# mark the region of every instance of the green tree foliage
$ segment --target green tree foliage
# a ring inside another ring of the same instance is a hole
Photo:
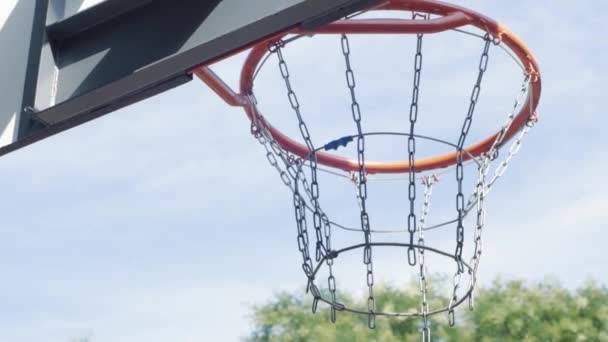
[[[432,317],[432,331],[433,341],[543,341],[608,341],[608,289],[591,281],[577,291],[569,291],[556,283],[548,282],[529,286],[521,281],[505,281],[498,279],[491,286],[477,290],[475,310],[471,311],[466,308],[457,310],[458,324],[453,328],[448,327],[445,313]],[[419,341],[420,319],[377,318],[377,329],[368,329],[366,316],[338,312],[338,321],[333,325],[329,320],[329,309],[320,305],[316,315],[312,314],[309,296],[280,293],[269,303],[254,307],[252,317],[255,329],[244,341],[257,342],[309,341],[368,342]],[[409,311],[418,308],[420,298],[415,284],[413,283],[403,289],[390,286],[381,286],[377,288],[378,308],[387,311]],[[356,300],[346,294],[340,294],[340,301],[351,306],[365,307],[365,303]],[[446,298],[434,296],[436,301],[430,304],[436,308],[439,301],[445,302]],[[434,285],[445,281],[435,279]]]
[[[470,320],[474,323],[476,341],[567,341],[608,341],[608,290],[594,283],[590,282],[575,292],[571,292],[554,283],[547,283],[534,286],[527,286],[521,281],[513,281],[507,282],[495,281],[491,287],[479,291],[476,309],[468,314]]]

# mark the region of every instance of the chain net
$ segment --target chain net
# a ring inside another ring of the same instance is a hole
[[[423,341],[431,341],[430,315],[444,312],[451,327],[456,323],[455,308],[466,301],[472,309],[482,249],[486,199],[496,182],[505,172],[512,158],[518,153],[524,138],[536,121],[536,115],[530,107],[528,121],[509,142],[505,138],[527,97],[532,97],[531,76],[525,74],[513,106],[504,120],[489,150],[478,156],[472,156],[465,148],[473,122],[492,48],[501,44],[499,39],[487,33],[478,36],[482,43],[476,79],[472,89],[465,117],[460,128],[457,142],[451,143],[435,139],[454,148],[457,153],[455,166],[422,174],[416,170],[417,142],[428,137],[416,134],[420,106],[419,101],[423,70],[423,34],[415,34],[416,48],[414,57],[412,89],[407,119],[402,122],[405,131],[385,133],[402,137],[405,143],[399,146],[409,162],[409,169],[405,176],[407,198],[402,211],[406,223],[404,229],[386,230],[374,230],[368,209],[368,184],[374,177],[366,171],[366,138],[382,133],[365,132],[361,107],[358,101],[356,80],[349,37],[345,34],[340,35],[339,42],[344,62],[345,84],[348,90],[352,124],[355,134],[337,139],[323,145],[314,144],[294,86],[284,51],[289,43],[299,37],[281,40],[269,46],[269,57],[275,56],[291,109],[296,119],[301,138],[310,153],[307,158],[301,158],[282,147],[273,136],[266,120],[257,106],[257,101],[253,93],[248,95],[251,103],[256,104],[251,128],[251,132],[265,150],[267,159],[282,181],[291,190],[297,231],[297,244],[301,257],[301,268],[307,280],[307,290],[312,296],[312,311],[316,312],[320,301],[329,304],[331,321],[335,323],[338,310],[366,315],[369,328],[375,328],[377,316],[415,317],[421,318],[420,334]],[[418,309],[410,311],[395,311],[379,310],[375,290],[374,252],[385,247],[402,250],[404,266],[415,268],[418,280],[420,299]],[[358,210],[359,226],[349,226],[330,219],[321,205],[321,190],[319,178],[321,172],[347,178],[354,184]],[[346,253],[360,253],[364,274],[367,304],[364,308],[345,306],[338,297],[336,265]],[[431,306],[431,290],[427,273],[429,253],[444,257],[453,264],[453,281],[449,290],[449,302]],[[450,174],[454,177],[456,186],[454,218],[433,225],[429,224],[433,191]],[[317,152],[336,149],[351,144],[355,144],[357,170],[348,172],[324,168],[317,159]],[[453,230],[455,238],[453,250],[431,246],[425,233],[440,228],[447,232]],[[337,245],[332,234],[337,229],[359,235],[358,241]],[[472,255],[468,261],[463,254],[465,239],[465,227],[472,224]],[[475,177],[473,189],[466,189],[465,175]],[[412,13],[412,20],[429,20],[429,14]],[[473,168],[476,172],[465,173],[465,166]],[[396,238],[386,240],[387,233],[393,233]],[[417,200],[417,192],[422,189],[422,198]],[[503,157],[499,154],[499,150],[507,150]],[[325,275],[321,280],[322,268]]]

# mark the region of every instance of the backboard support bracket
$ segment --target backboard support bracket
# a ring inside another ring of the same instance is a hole
[[[361,1],[354,1],[339,8],[324,14],[316,18],[304,21],[301,25],[302,28],[307,31],[313,31],[318,28],[325,25],[356,12],[371,8],[375,5],[377,5],[383,2],[382,0],[365,0]]]
[[[121,108],[189,82],[192,78],[191,71],[201,65],[207,65],[239,52],[266,38],[293,27],[317,27],[375,4],[379,0],[252,0],[181,0],[177,2],[169,0],[104,0],[75,14],[64,13],[68,2],[75,3],[82,0],[45,0],[37,3],[45,6],[43,16],[27,13],[30,18],[35,17],[37,30],[29,37],[14,38],[31,40],[29,55],[32,63],[27,68],[30,81],[22,93],[32,98],[20,107],[18,132],[15,139],[0,147],[0,156],[8,153]],[[27,106],[36,107],[37,111],[25,111]],[[13,0],[25,4],[32,0]],[[0,117],[8,115],[0,110]]]

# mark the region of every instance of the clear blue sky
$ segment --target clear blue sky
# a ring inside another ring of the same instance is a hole
[[[249,305],[266,301],[277,291],[302,289],[305,279],[300,268],[290,194],[264,159],[264,151],[248,133],[249,125],[240,109],[227,107],[198,80],[184,86],[1,158],[0,185],[4,191],[0,232],[0,341],[65,341],[74,336],[92,336],[93,341],[235,341],[249,331]],[[608,284],[608,256],[605,252],[608,188],[604,104],[608,57],[606,21],[607,2],[536,1],[485,2],[469,0],[462,3],[505,23],[531,47],[541,66],[544,85],[540,108],[541,122],[528,137],[520,154],[490,197],[481,271],[482,284],[500,275],[537,281],[553,276],[572,289],[591,277]],[[473,79],[479,48],[471,50],[454,45],[429,47],[424,66],[451,69],[453,78],[427,90],[445,90],[445,98],[466,99]],[[333,70],[342,83],[342,71],[322,64],[318,52],[291,54],[300,89],[316,88],[326,94],[307,104],[323,117],[334,95],[344,97],[328,84],[320,84],[301,72]],[[499,94],[516,94],[520,78],[504,75],[498,59],[491,59],[489,74],[495,71],[494,89],[482,94],[499,102]],[[371,99],[399,94],[398,82],[389,87],[387,79],[362,75],[360,83]],[[215,65],[214,69],[234,82],[238,78],[241,57]],[[387,75],[400,66],[409,72],[413,53],[410,40],[403,49],[405,64],[386,56]],[[282,88],[278,93],[264,92],[267,107],[279,114],[287,112]],[[367,62],[381,59],[373,48],[362,52],[363,40],[353,51],[361,71]],[[410,79],[406,80],[404,107],[383,107],[385,102],[364,102],[367,106],[389,114],[395,109],[408,108]],[[424,99],[438,113],[447,111],[442,98]],[[483,122],[483,127],[500,124],[509,106],[501,106],[494,121]],[[452,132],[456,126],[436,121],[426,127]],[[332,126],[318,134],[336,137]],[[463,81],[464,87],[458,90],[451,82]],[[428,81],[442,77],[429,71]],[[325,41],[319,46],[339,50]],[[489,111],[495,102],[489,101],[485,104]]]

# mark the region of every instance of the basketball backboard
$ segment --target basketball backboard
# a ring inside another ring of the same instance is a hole
[[[219,60],[248,47],[252,44],[287,28],[299,25],[312,27],[323,24],[367,6],[376,0],[184,0],[178,1],[158,0],[3,0],[0,6],[0,133],[0,156],[128,105],[190,81],[192,68]]]

